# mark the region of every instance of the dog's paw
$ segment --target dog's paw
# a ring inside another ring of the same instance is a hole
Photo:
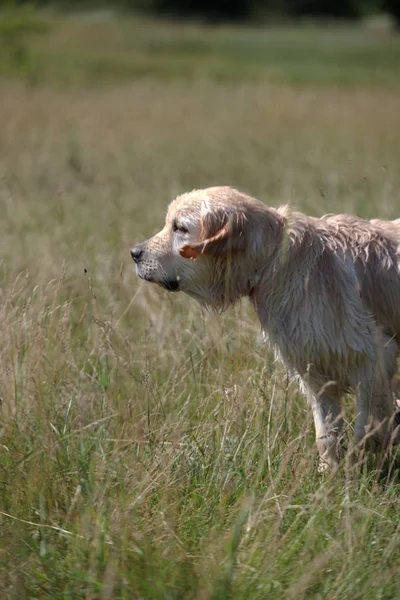
[[[326,474],[331,473],[335,474],[337,472],[338,468],[338,462],[336,461],[330,460],[326,460],[322,457],[319,457],[319,460],[317,470],[319,475],[323,475]]]

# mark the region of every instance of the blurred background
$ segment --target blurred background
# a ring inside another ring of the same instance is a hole
[[[394,82],[398,63],[398,42],[392,38],[400,26],[400,10],[398,0],[217,0],[213,1],[187,0],[71,0],[62,2],[1,0],[0,41],[1,55],[0,74],[19,75],[34,83],[49,81],[76,83],[127,81],[145,77],[192,79],[208,77],[237,81],[246,78],[270,81],[351,83],[364,82],[377,83]]]

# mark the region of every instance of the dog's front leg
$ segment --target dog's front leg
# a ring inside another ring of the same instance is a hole
[[[341,451],[341,441],[343,430],[343,421],[340,403],[340,400],[332,385],[329,389],[317,391],[313,390],[308,386],[308,395],[313,413],[316,437],[316,443],[320,457],[319,470],[323,471],[329,468],[336,470],[339,462]]]

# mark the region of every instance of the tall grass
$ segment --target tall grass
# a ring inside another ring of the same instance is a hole
[[[262,83],[162,82],[147,80],[123,87],[55,89],[0,82],[0,254],[0,391],[2,416],[0,446],[0,589],[4,598],[174,598],[224,599],[307,598],[399,598],[400,536],[399,482],[395,462],[389,461],[384,474],[359,468],[349,454],[337,477],[318,475],[312,420],[304,399],[260,339],[258,323],[244,301],[219,318],[205,313],[187,297],[162,291],[139,282],[133,271],[128,248],[161,227],[167,203],[180,191],[222,183],[235,185],[271,204],[289,202],[311,214],[345,211],[386,218],[398,216],[400,181],[400,96],[397,91],[276,87]],[[347,400],[349,439],[354,415],[353,400]]]

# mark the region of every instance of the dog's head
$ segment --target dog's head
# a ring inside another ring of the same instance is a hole
[[[184,291],[203,303],[220,309],[251,291],[263,265],[276,247],[282,227],[279,214],[257,200],[228,187],[214,187],[184,194],[176,198],[169,207],[164,228],[152,238],[133,247],[131,251],[138,276],[150,282],[158,283],[170,291]]]

